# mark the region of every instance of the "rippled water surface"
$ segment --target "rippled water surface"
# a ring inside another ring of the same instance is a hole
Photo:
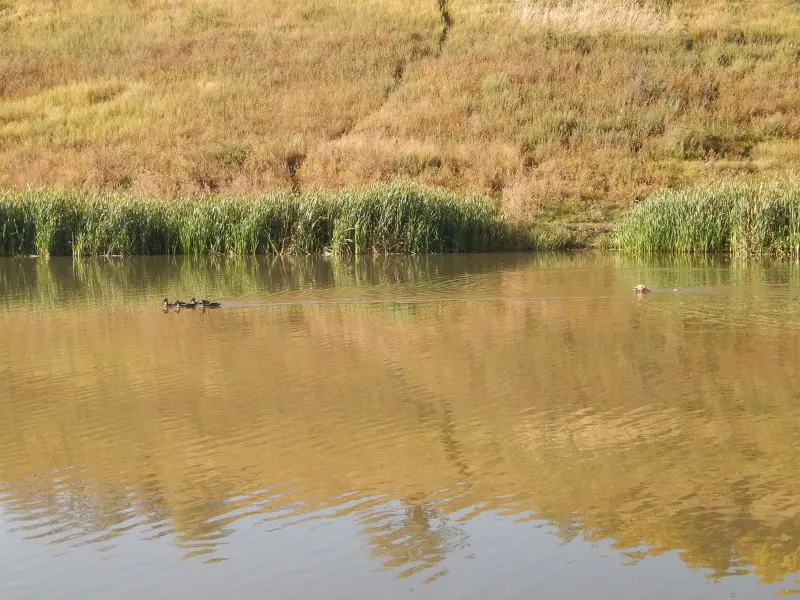
[[[800,592],[800,266],[787,262],[731,262],[724,259],[641,259],[612,255],[489,255],[337,261],[322,259],[197,260],[161,258],[105,260],[0,260],[0,596],[4,598],[453,598],[764,598]],[[202,295],[223,301],[219,310],[162,312],[161,299]],[[630,289],[639,282],[657,291],[638,300]]]

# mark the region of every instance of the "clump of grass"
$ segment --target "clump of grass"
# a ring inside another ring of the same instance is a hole
[[[463,197],[453,193],[439,191],[422,194],[409,192],[412,188],[395,186],[351,191],[340,194],[333,231],[333,253],[365,253],[371,248],[381,248],[394,252],[462,252],[474,249],[487,250],[505,247],[505,228],[496,207],[488,200],[480,196]]]
[[[69,246],[59,247],[55,252],[45,247],[37,247],[38,253],[49,252],[59,254],[89,255],[106,254],[161,254],[174,253],[179,242],[175,234],[176,215],[174,207],[164,203],[155,203],[129,196],[73,195],[72,208],[76,218],[67,224],[70,229]]]
[[[617,235],[619,248],[644,252],[705,253],[733,252],[738,254],[767,253],[800,255],[800,180],[786,180],[755,183],[737,182],[714,186],[709,185],[677,190],[663,190],[635,207],[620,223]]]
[[[545,250],[549,251],[574,249],[586,247],[587,243],[585,239],[583,239],[575,232],[563,226],[548,224],[538,224],[531,227],[529,239],[531,250]]]
[[[29,254],[51,255],[110,254],[244,254],[267,253],[306,254],[329,252],[334,254],[463,252],[496,250],[510,247],[509,228],[496,205],[482,195],[465,197],[452,193],[398,184],[340,191],[336,193],[282,191],[254,198],[210,196],[168,202],[118,194],[32,189],[0,193],[0,252],[4,255]]]

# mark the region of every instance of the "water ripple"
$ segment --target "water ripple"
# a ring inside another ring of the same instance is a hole
[[[656,293],[639,301],[628,292],[643,268],[588,257],[560,262],[483,263],[471,273],[434,260],[435,269],[403,274],[368,271],[368,284],[354,283],[361,267],[319,267],[320,287],[302,288],[296,269],[283,284],[261,272],[253,281],[217,290],[229,309],[201,314],[164,315],[154,308],[152,283],[113,284],[135,298],[127,304],[102,287],[99,297],[120,308],[99,316],[70,274],[71,308],[26,312],[22,302],[28,292],[16,288],[0,321],[0,342],[15,350],[0,357],[0,525],[7,543],[49,572],[83,553],[153,576],[164,563],[199,578],[213,565],[221,577],[264,582],[263,573],[305,582],[313,569],[330,568],[329,577],[381,577],[456,593],[455,580],[477,573],[528,573],[536,569],[567,574],[563,582],[588,576],[579,565],[602,546],[634,571],[665,555],[716,580],[752,580],[776,587],[799,570],[800,416],[796,303],[786,283],[722,280],[721,275],[674,268],[649,272],[659,288],[669,289],[668,276],[693,284],[691,293]],[[189,270],[164,273],[160,283],[179,292],[212,277]],[[15,562],[10,572],[34,586],[35,571]],[[298,557],[282,571],[266,569],[294,551]],[[558,571],[544,558],[562,550],[566,558]],[[108,576],[93,568],[98,585],[109,585]],[[497,587],[506,583],[501,575],[485,575]],[[472,560],[495,567],[464,567]]]

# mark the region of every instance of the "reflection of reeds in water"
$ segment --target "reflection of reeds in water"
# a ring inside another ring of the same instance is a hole
[[[788,285],[792,289],[800,287],[800,263],[780,260],[733,261],[725,257],[705,255],[666,255],[651,257],[621,253],[497,253],[478,255],[361,256],[345,257],[300,256],[266,256],[235,258],[190,256],[68,259],[0,259],[0,303],[7,310],[24,310],[28,312],[62,312],[78,309],[104,311],[158,304],[164,296],[185,298],[202,296],[226,299],[329,300],[431,297],[431,290],[440,291],[441,298],[480,297],[479,290],[496,297],[491,284],[505,272],[521,269],[561,270],[564,279],[573,277],[568,270],[589,267],[615,273],[613,277],[622,280],[618,290],[627,293],[633,284],[641,282],[659,290],[706,291],[736,286]],[[572,288],[571,295],[592,296],[604,292],[602,287],[589,283]],[[514,290],[512,296],[527,297],[542,295],[542,287],[524,286]],[[545,295],[556,296],[558,291],[548,290]],[[761,299],[766,310],[771,299]],[[435,287],[446,279],[446,288]]]
[[[431,279],[449,278],[448,290],[467,290],[471,282],[468,277],[527,264],[532,255],[518,254],[487,254],[464,256],[448,256],[436,255],[375,257],[267,256],[237,258],[179,256],[175,257],[97,258],[79,260],[56,258],[45,260],[23,259],[0,259],[0,302],[8,309],[48,312],[63,312],[80,308],[101,311],[159,303],[163,297],[265,298],[271,295],[280,298],[293,292],[311,295],[344,290],[341,295],[346,297],[359,290],[402,289],[411,294],[427,289]]]
[[[221,543],[245,517],[269,526],[287,526],[301,519],[355,515],[376,559],[400,573],[440,574],[441,558],[468,544],[466,521],[487,510],[550,522],[562,538],[610,539],[622,549],[651,548],[631,559],[678,549],[687,565],[712,569],[716,577],[750,564],[764,581],[776,581],[800,568],[796,403],[798,347],[784,315],[762,314],[768,295],[759,304],[741,296],[699,295],[692,301],[713,326],[686,325],[686,307],[656,294],[644,301],[608,299],[626,273],[649,268],[653,278],[668,269],[699,280],[692,263],[668,262],[649,267],[633,259],[602,256],[530,256],[506,269],[485,267],[465,281],[503,297],[559,290],[552,298],[532,303],[425,305],[402,320],[388,318],[385,309],[312,306],[262,312],[219,311],[200,328],[190,319],[164,319],[162,314],[128,311],[103,320],[87,310],[35,321],[19,310],[0,321],[0,343],[16,349],[1,358],[0,443],[5,512],[49,539],[73,532],[72,543],[123,533],[126,526],[143,526],[150,535],[171,535],[190,553],[224,557]],[[327,280],[377,283],[454,269],[432,257],[412,268],[346,265]],[[754,283],[783,279],[778,267],[744,266]],[[745,333],[733,324],[741,318],[750,323]],[[34,488],[25,483],[38,472]]]

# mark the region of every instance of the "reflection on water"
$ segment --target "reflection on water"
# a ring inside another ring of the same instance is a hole
[[[472,595],[457,586],[479,572],[481,580],[530,594],[553,564],[531,558],[534,544],[548,557],[563,543],[571,554],[547,584],[554,594],[581,580],[596,590],[612,578],[642,591],[634,579],[671,552],[682,565],[729,593],[788,593],[800,586],[800,345],[800,266],[783,262],[735,263],[713,258],[641,259],[614,255],[570,254],[383,258],[339,262],[325,259],[202,260],[151,258],[104,261],[0,260],[0,408],[0,529],[49,570],[85,549],[126,569],[162,569],[149,553],[165,542],[185,563],[203,566],[197,577],[283,580],[258,560],[277,545],[296,544],[291,581],[310,565],[336,564],[342,597],[387,593],[385,573],[421,593]],[[161,313],[159,303],[164,296],[221,298],[228,307],[212,312]],[[588,570],[576,556],[618,553],[626,571]],[[668,291],[636,299],[630,288],[640,282]],[[17,586],[41,585],[41,574],[19,569]],[[102,569],[96,569],[95,585],[108,585]],[[140,597],[133,583],[119,593]]]

